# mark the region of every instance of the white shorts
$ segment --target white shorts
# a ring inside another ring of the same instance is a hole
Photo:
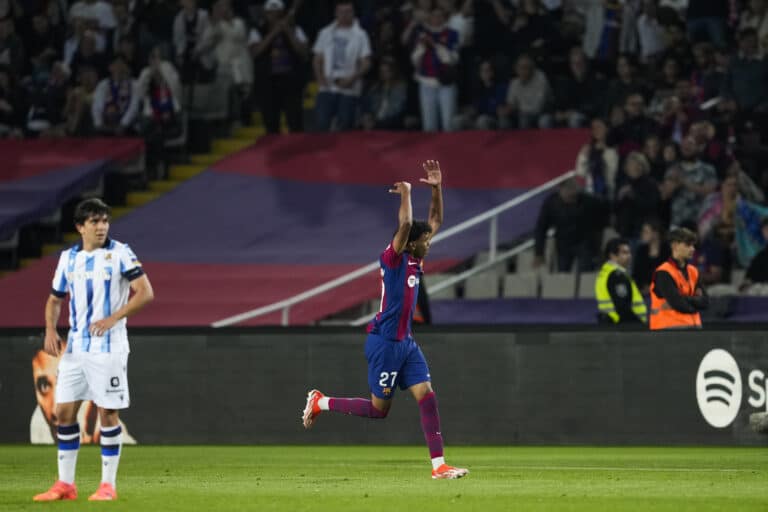
[[[64,353],[59,363],[55,394],[56,403],[67,403],[82,400],[93,400],[98,407],[109,409],[124,409],[129,407],[130,402],[127,373],[128,353]]]

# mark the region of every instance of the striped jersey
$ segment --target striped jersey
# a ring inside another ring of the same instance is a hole
[[[411,327],[413,315],[417,303],[419,282],[422,274],[421,259],[416,258],[406,251],[398,255],[390,243],[380,257],[382,292],[380,310],[371,321],[368,326],[368,333],[378,334],[388,339],[400,341],[411,335]]]
[[[129,352],[125,317],[121,319],[107,332],[101,336],[90,335],[90,326],[95,322],[109,316],[127,303],[130,290],[130,282],[144,274],[141,264],[128,245],[108,238],[103,246],[91,252],[84,251],[80,243],[61,253],[52,283],[52,294],[62,299],[69,294],[69,320],[70,328],[67,340],[67,352],[84,352],[99,353],[104,352],[125,353]]]

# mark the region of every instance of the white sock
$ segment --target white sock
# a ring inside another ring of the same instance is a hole
[[[79,424],[75,424],[66,426],[59,425],[57,428],[58,448],[58,470],[59,480],[69,484],[73,484],[75,480],[75,474],[77,458],[80,444],[80,431]]]
[[[122,437],[122,429],[120,425],[112,427],[101,427],[101,433],[102,467],[102,483],[108,483],[116,488],[116,477],[120,456]]]
[[[431,459],[432,465],[434,470],[438,469],[441,465],[445,464],[445,460],[442,456],[440,457],[436,457]]]
[[[329,409],[329,397],[323,397],[319,399],[317,403],[319,408],[324,411],[330,410]]]

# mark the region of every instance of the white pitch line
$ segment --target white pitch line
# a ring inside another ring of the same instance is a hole
[[[657,468],[649,467],[617,467],[595,466],[507,466],[509,465],[481,466],[473,465],[472,468],[483,468],[523,470],[564,471],[562,470],[586,471],[590,470],[597,471],[633,471],[656,472],[709,472],[713,473],[724,472],[743,472],[762,471],[757,469],[716,468],[665,468],[661,467]]]

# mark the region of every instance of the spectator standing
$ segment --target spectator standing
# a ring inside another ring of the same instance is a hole
[[[664,238],[663,230],[659,221],[655,219],[648,219],[643,224],[640,233],[640,243],[637,247],[633,263],[633,269],[632,276],[641,292],[644,294],[648,293],[653,273],[657,267],[670,258],[670,249]]]
[[[235,16],[231,7],[229,0],[218,0],[212,5],[210,21],[203,36],[202,48],[211,53],[215,59],[217,79],[230,82],[241,99],[248,97],[253,80],[253,74],[252,61],[247,48],[247,35],[245,23],[241,18]]]
[[[150,53],[148,66],[142,71],[137,82],[137,89],[142,101],[142,108],[140,122],[140,132],[144,136],[147,149],[147,168],[155,171],[157,176],[164,176],[163,172],[157,170],[157,166],[161,157],[165,142],[179,136],[183,131],[182,104],[182,93],[181,84],[178,73],[171,62],[164,58],[161,47],[156,47]]]
[[[261,31],[255,28],[251,30],[249,38],[250,51],[254,59],[261,109],[267,132],[274,134],[280,132],[280,117],[283,112],[290,132],[303,132],[303,91],[305,79],[303,73],[304,66],[309,56],[308,40],[303,30],[295,24],[293,12],[286,13],[283,0],[268,0],[264,5],[265,23]]]
[[[535,251],[534,266],[543,265],[545,244],[549,228],[555,227],[556,267],[557,272],[571,272],[575,261],[579,270],[584,272],[593,270],[595,258],[598,254],[599,241],[607,211],[605,203],[583,192],[575,179],[569,179],[561,184],[557,192],[549,196],[543,203],[535,228]]]
[[[363,106],[362,127],[366,130],[380,129],[385,130],[396,130],[402,128],[407,102],[407,86],[400,77],[396,60],[391,57],[385,57],[380,61],[378,78],[363,98]]]
[[[209,23],[208,11],[198,8],[196,0],[181,0],[182,8],[176,16],[173,25],[173,38],[177,65],[180,71],[180,79],[184,83],[204,82],[211,78],[211,71],[216,63],[211,59],[206,59],[202,51],[203,36],[207,31]]]
[[[687,135],[683,141],[681,147],[681,162],[668,170],[662,188],[662,198],[671,198],[671,224],[676,227],[681,226],[687,223],[696,222],[701,204],[705,197],[715,191],[717,184],[717,178],[715,169],[701,160],[699,156],[699,149],[693,136]]]
[[[622,185],[617,192],[615,201],[616,227],[620,235],[634,240],[639,236],[643,222],[647,219],[655,217],[659,214],[661,200],[658,185],[649,175],[650,167],[647,160],[643,154],[638,152],[631,152],[626,158],[624,164],[624,173],[626,177]]]
[[[368,35],[360,26],[355,17],[354,5],[351,0],[340,0],[335,6],[335,21],[321,30],[313,48],[313,67],[319,90],[316,100],[315,115],[316,128],[320,131],[330,131],[334,121],[337,130],[353,129],[362,91],[362,80],[371,66],[371,48]]]
[[[585,183],[585,191],[591,194],[610,201],[614,197],[619,160],[617,150],[607,145],[608,128],[604,120],[596,118],[592,120],[591,127],[592,134],[590,143],[582,147],[578,155],[576,163],[576,175],[581,177]]]
[[[411,55],[411,59],[415,70],[415,78],[419,86],[419,96],[423,130],[429,132],[452,130],[453,119],[456,113],[458,96],[457,73],[459,54],[459,34],[448,26],[446,13],[441,7],[432,9],[426,24],[417,33],[417,43]]]

